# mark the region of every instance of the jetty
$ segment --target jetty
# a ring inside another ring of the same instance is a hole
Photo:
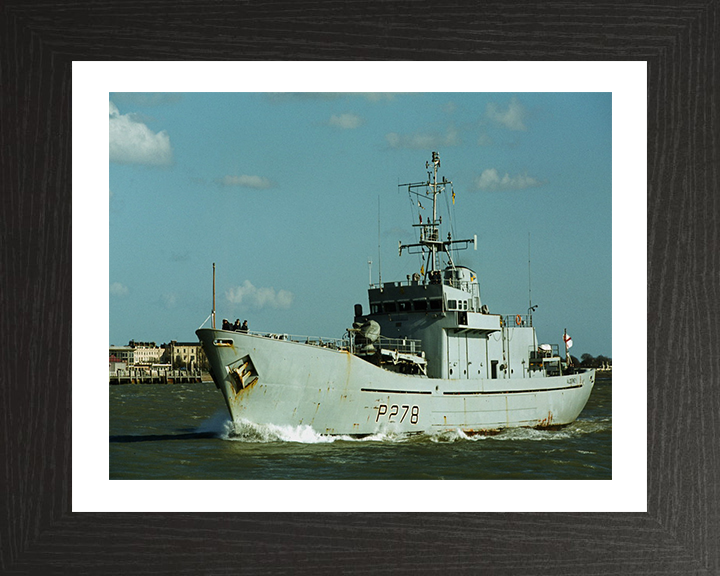
[[[131,367],[125,370],[120,369],[109,374],[109,385],[134,384],[165,384],[188,383],[197,383],[210,380],[202,371],[198,370],[166,369],[143,369]]]

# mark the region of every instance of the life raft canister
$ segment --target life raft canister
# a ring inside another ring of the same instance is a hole
[[[520,326],[522,322],[522,319],[520,315],[518,314],[515,319],[518,326]]]

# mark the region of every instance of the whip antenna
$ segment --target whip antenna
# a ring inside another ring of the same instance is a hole
[[[380,289],[382,289],[381,270],[381,243],[380,220],[380,197],[378,194],[378,267],[379,281]]]

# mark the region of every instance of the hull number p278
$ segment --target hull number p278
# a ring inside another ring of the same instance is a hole
[[[409,416],[409,420],[411,424],[417,424],[419,419],[419,407],[416,405],[391,405],[381,404],[373,408],[377,410],[375,422],[379,422],[380,418],[386,419],[391,423],[401,423]]]

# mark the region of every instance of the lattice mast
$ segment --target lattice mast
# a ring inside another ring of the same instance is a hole
[[[440,240],[440,227],[443,218],[437,214],[437,198],[438,194],[445,192],[447,186],[452,186],[452,182],[447,180],[443,175],[442,180],[438,181],[438,169],[441,165],[438,152],[432,152],[432,162],[426,162],[426,169],[430,169],[432,163],[432,172],[428,171],[428,180],[424,182],[419,182],[399,184],[399,188],[407,186],[409,193],[421,198],[432,195],[432,221],[429,217],[424,223],[420,214],[419,223],[412,226],[420,229],[420,242],[413,244],[403,244],[399,241],[399,254],[402,255],[403,249],[408,249],[408,253],[412,254],[425,253],[426,248],[428,252],[427,264],[424,274],[426,279],[429,275],[432,280],[440,274],[438,259],[439,253],[443,252],[447,255],[448,266],[455,267],[448,247],[457,244],[464,244],[460,249],[467,248],[471,241],[477,248],[477,238],[462,240],[452,240],[450,232],[446,240]],[[425,196],[414,190],[425,187]],[[412,251],[413,248],[420,248],[420,251]],[[419,199],[417,204],[422,207]]]

